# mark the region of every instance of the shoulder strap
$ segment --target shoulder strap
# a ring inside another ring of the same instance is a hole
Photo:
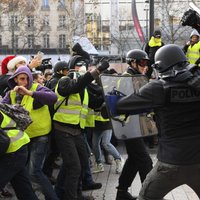
[[[57,111],[63,103],[64,101],[68,99],[69,96],[66,96],[58,106],[54,111],[55,114]]]

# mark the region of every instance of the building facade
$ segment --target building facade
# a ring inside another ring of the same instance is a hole
[[[54,54],[58,55],[69,54],[73,41],[73,36],[87,37],[100,53],[107,54],[115,54],[124,56],[128,50],[135,48],[142,48],[144,44],[140,41],[132,19],[132,0],[62,0],[12,0],[6,1],[2,0],[0,3],[0,55],[17,54],[35,54],[38,50],[42,51],[46,54]],[[188,10],[190,1],[186,0],[182,0],[178,1],[174,0],[154,0],[154,27],[162,30],[165,43],[176,43],[182,45],[188,36],[190,28],[180,26],[180,20],[184,11]],[[150,37],[149,30],[149,1],[141,0],[136,0],[137,13],[144,36],[146,40]],[[200,5],[200,0],[194,1],[196,5]]]

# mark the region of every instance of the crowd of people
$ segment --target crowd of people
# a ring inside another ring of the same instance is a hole
[[[120,175],[116,195],[116,200],[161,200],[171,190],[181,184],[187,183],[200,197],[198,182],[200,178],[199,173],[200,156],[197,150],[199,143],[198,125],[199,115],[199,96],[195,91],[199,89],[199,71],[197,67],[200,63],[200,36],[197,31],[193,31],[189,41],[183,49],[175,45],[166,45],[162,42],[160,30],[156,30],[147,44],[144,50],[136,49],[131,50],[126,54],[127,70],[121,75],[128,76],[140,74],[147,76],[150,81],[136,93],[126,96],[119,100],[117,109],[120,114],[130,114],[139,108],[151,108],[155,115],[155,121],[157,125],[159,138],[158,161],[154,167],[143,138],[136,138],[124,141],[128,157],[123,166],[123,159],[114,144],[110,141],[114,136],[109,118],[104,118],[99,110],[104,102],[102,87],[99,80],[99,76],[104,73],[113,73],[107,61],[102,61],[96,66],[92,66],[89,54],[77,42],[72,48],[73,54],[68,62],[59,60],[51,69],[38,70],[43,60],[34,57],[29,63],[23,56],[6,56],[1,63],[0,90],[1,99],[0,104],[20,105],[28,111],[32,122],[25,130],[21,130],[11,116],[0,109],[0,130],[9,137],[10,143],[5,153],[0,156],[0,189],[7,194],[4,189],[9,182],[12,186],[18,199],[23,200],[37,200],[36,189],[41,191],[46,200],[90,200],[94,197],[83,195],[82,191],[101,188],[103,183],[98,183],[93,180],[92,173],[104,172],[103,157],[103,152],[106,151],[105,160],[110,154],[115,162],[115,173]],[[138,197],[132,196],[128,190],[138,172],[143,186]],[[53,177],[53,170],[56,165],[55,161],[60,157],[62,161],[57,178]],[[95,160],[95,170],[91,171],[90,154],[94,154]],[[193,99],[186,95],[181,99],[180,91],[185,91],[193,94]],[[158,80],[154,80],[152,65],[156,69]],[[155,138],[149,138],[148,142],[154,145]]]
[[[104,101],[101,86],[97,84],[99,75],[109,68],[109,63],[104,61],[98,66],[88,70],[90,59],[89,54],[83,50],[81,46],[77,43],[73,48],[74,53],[69,62],[63,61],[59,61],[54,65],[52,69],[39,70],[42,61],[35,57],[28,63],[26,59],[22,56],[8,56],[2,60],[1,67],[0,87],[1,89],[1,104],[8,104],[12,105],[19,104],[29,111],[32,122],[23,133],[25,139],[19,139],[17,147],[11,151],[8,149],[6,153],[1,157],[0,161],[2,164],[6,160],[11,166],[3,164],[0,170],[1,179],[0,184],[0,188],[5,196],[9,196],[9,193],[4,191],[4,187],[10,182],[18,199],[38,199],[34,191],[39,189],[46,199],[59,200],[57,199],[73,200],[92,199],[92,196],[86,197],[82,194],[82,190],[97,189],[102,187],[102,183],[96,183],[93,179],[90,164],[90,155],[93,150],[96,160],[96,166],[99,166],[99,162],[103,162],[102,153],[102,147],[113,156],[116,163],[116,168],[115,173],[120,173],[122,166],[122,160],[121,156],[115,147],[111,144],[112,130],[110,125],[104,130],[93,128],[97,127],[96,123],[105,122],[109,124],[109,120],[100,116],[100,112],[95,110],[99,108]],[[61,157],[62,161],[57,179],[53,175],[53,170],[57,157]],[[96,132],[96,137],[92,141],[92,145],[90,145],[86,135],[88,131]],[[13,170],[13,166],[23,159],[16,171],[21,173],[7,175]],[[5,128],[4,125],[4,113],[2,113],[1,124],[1,129]],[[15,182],[23,181],[24,177],[24,181],[19,188]],[[23,194],[21,187],[28,190]],[[13,129],[8,132],[16,132]]]

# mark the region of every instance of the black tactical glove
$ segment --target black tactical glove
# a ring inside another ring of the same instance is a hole
[[[97,70],[101,73],[107,69],[109,68],[109,63],[106,61],[102,61],[100,65],[100,66],[97,67]]]
[[[200,17],[197,12],[191,9],[187,10],[189,11],[186,11],[182,17],[181,22],[183,26],[189,26],[195,29],[200,33]]]
[[[90,55],[85,51],[83,49],[79,43],[77,43],[72,47],[72,51],[74,51],[74,54],[72,55],[79,55],[83,57],[85,59],[90,60]]]

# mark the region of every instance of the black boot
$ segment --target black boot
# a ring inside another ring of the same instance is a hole
[[[129,193],[130,192],[118,190],[117,192],[116,199],[117,200],[135,200],[138,198],[133,196]]]

